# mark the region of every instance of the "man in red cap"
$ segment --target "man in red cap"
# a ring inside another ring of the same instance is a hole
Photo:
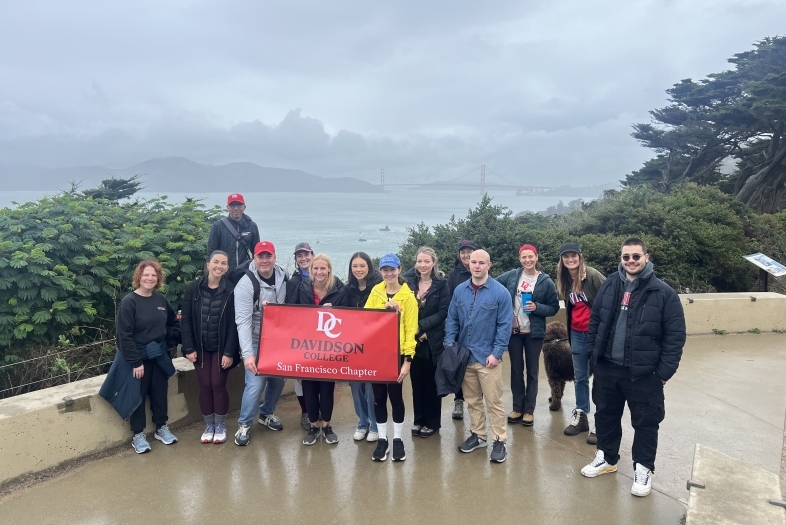
[[[207,257],[218,249],[228,254],[229,269],[231,270],[237,266],[250,262],[252,258],[251,251],[261,239],[257,225],[244,213],[246,208],[244,197],[238,193],[228,195],[227,202],[228,217],[224,217],[212,225],[207,244]]]

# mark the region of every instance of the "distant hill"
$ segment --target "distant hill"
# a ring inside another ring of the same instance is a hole
[[[330,192],[375,193],[383,191],[377,186],[352,177],[326,178],[313,175],[300,170],[266,167],[248,162],[237,162],[218,166],[198,163],[179,157],[169,157],[149,160],[124,169],[111,169],[100,166],[86,166],[50,169],[25,166],[0,166],[0,178],[3,182],[0,188],[4,191],[49,190],[68,189],[70,181],[82,181],[80,188],[94,187],[107,177],[126,178],[141,174],[145,191],[160,192]]]

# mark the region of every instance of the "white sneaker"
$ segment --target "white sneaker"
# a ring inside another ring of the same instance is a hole
[[[353,440],[356,441],[360,441],[366,438],[366,434],[368,433],[368,429],[358,429],[354,432],[353,436]]]
[[[645,497],[649,495],[651,491],[653,473],[649,469],[638,463],[636,463],[636,467],[634,473],[634,479],[631,490],[631,494],[640,497]]]
[[[617,471],[617,466],[607,463],[602,450],[597,450],[595,458],[592,462],[581,469],[581,474],[586,477],[593,478],[605,473],[613,473]]]
[[[205,444],[213,442],[215,431],[215,426],[212,424],[207,424],[205,429],[201,436],[201,443]]]
[[[366,441],[369,442],[375,442],[379,440],[379,436],[378,432],[373,432],[369,431],[366,437]]]

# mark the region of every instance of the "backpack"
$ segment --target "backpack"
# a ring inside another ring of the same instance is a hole
[[[260,291],[260,286],[258,281],[252,270],[249,269],[247,264],[237,266],[230,271],[227,275],[228,280],[235,285],[236,285],[243,276],[247,275],[253,286],[253,304],[256,309],[259,301]]]

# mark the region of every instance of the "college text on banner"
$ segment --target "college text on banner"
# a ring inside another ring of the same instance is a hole
[[[257,368],[260,375],[266,375],[332,381],[395,382],[399,374],[399,315],[392,311],[306,305],[268,305],[263,307]]]

